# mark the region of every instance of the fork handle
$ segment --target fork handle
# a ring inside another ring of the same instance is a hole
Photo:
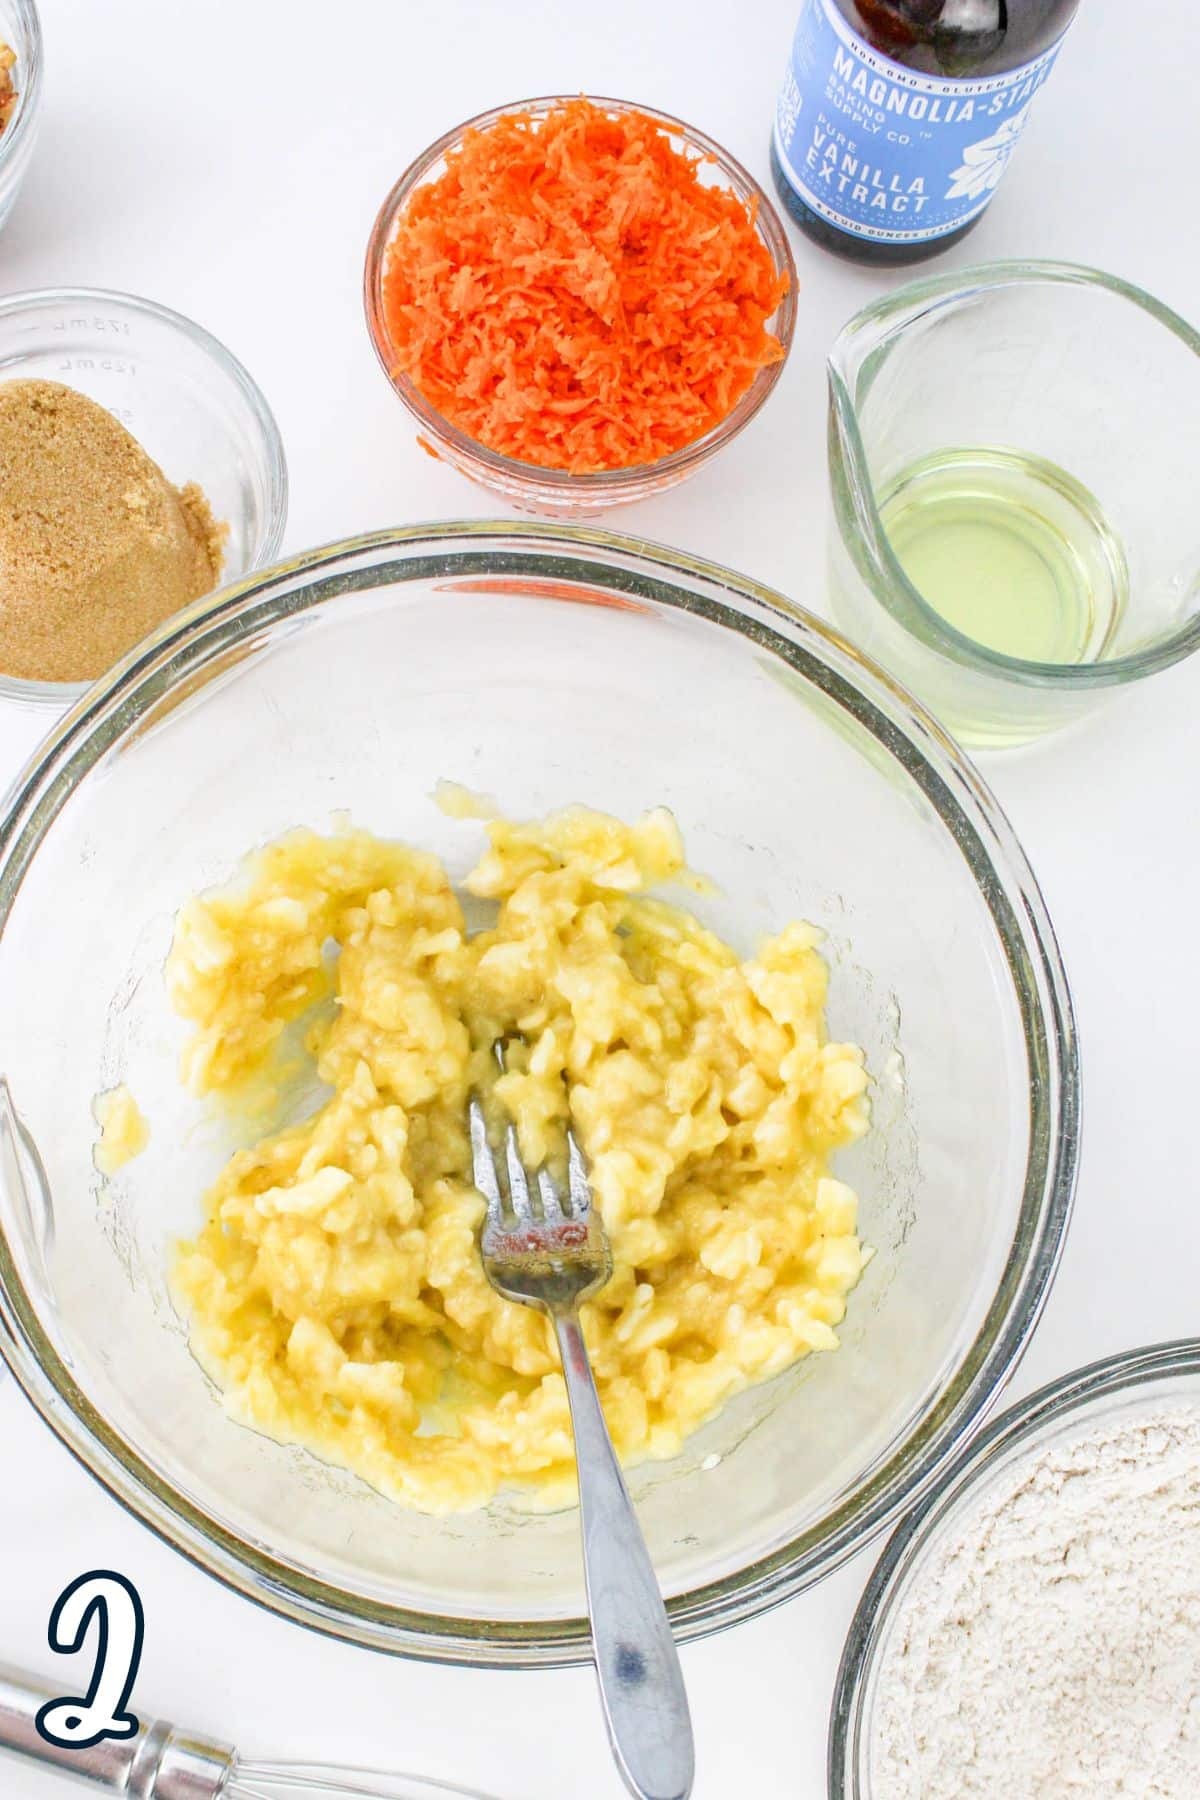
[[[597,1672],[610,1743],[625,1784],[637,1800],[688,1800],[694,1779],[694,1753],[691,1721],[678,1655],[655,1573],[611,1442],[576,1311],[555,1313],[554,1318],[572,1417],[578,1471],[585,1578]]]

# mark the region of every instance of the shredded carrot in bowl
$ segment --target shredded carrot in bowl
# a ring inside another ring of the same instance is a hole
[[[526,113],[505,114],[487,128],[468,130],[438,177],[415,189],[396,222],[383,262],[382,305],[394,373],[406,375],[432,408],[479,444],[520,462],[580,474],[653,463],[706,435],[730,413],[761,369],[781,359],[784,350],[766,327],[789,285],[755,227],[755,209],[730,190],[701,182],[701,159],[675,147],[661,122],[633,110],[614,114],[581,97],[562,103],[537,119]]]

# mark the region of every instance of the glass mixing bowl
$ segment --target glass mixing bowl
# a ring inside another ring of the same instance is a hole
[[[720,885],[696,907],[739,946],[798,916],[828,932],[831,1033],[864,1045],[873,1079],[873,1129],[837,1166],[862,1194],[861,1230],[877,1252],[850,1304],[841,1346],[739,1396],[670,1462],[636,1468],[631,1483],[675,1626],[685,1639],[758,1613],[823,1576],[912,1502],[978,1422],[1026,1343],[1053,1274],[1069,1212],[1078,1143],[1078,1070],[1068,990],[1038,888],[1003,817],[951,740],[849,645],[774,592],[680,552],[580,528],[454,523],[379,533],[306,554],[203,600],[146,641],[57,725],[19,781],[0,831],[0,1063],[23,1127],[0,1142],[0,1344],[21,1385],[62,1440],[136,1514],[212,1573],[290,1617],[364,1644],[435,1658],[508,1665],[576,1661],[588,1655],[576,1518],[506,1500],[473,1514],[438,1519],[399,1509],[350,1476],[229,1422],[189,1350],[164,1280],[171,1243],[198,1223],[201,1195],[232,1147],[234,1126],[183,1092],[175,1068],[184,1030],[166,1003],[161,969],[180,902],[228,876],[246,849],[302,822],[325,828],[334,813],[429,847],[463,875],[479,847],[479,826],[445,817],[429,799],[442,776],[490,793],[515,817],[581,800],[625,816],[664,802],[680,819],[693,865]],[[107,1184],[92,1169],[93,1095],[124,1079],[150,1119],[150,1147]]]
[[[1005,1475],[1052,1443],[1074,1438],[1101,1423],[1150,1414],[1173,1405],[1200,1406],[1200,1339],[1185,1339],[1127,1351],[1078,1369],[1036,1391],[1000,1416],[953,1460],[923,1504],[909,1514],[881,1557],[852,1622],[840,1668],[831,1719],[829,1753],[829,1800],[870,1800],[879,1785],[873,1777],[875,1711],[890,1640],[914,1586],[929,1578],[929,1565],[962,1529],[963,1519]],[[1063,1499],[1064,1518],[1069,1516],[1069,1501]]]

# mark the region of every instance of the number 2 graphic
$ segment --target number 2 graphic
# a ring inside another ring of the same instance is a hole
[[[137,1735],[140,1721],[126,1708],[140,1664],[144,1632],[144,1614],[139,1594],[127,1577],[110,1570],[93,1570],[78,1577],[60,1594],[51,1614],[47,1635],[51,1649],[64,1655],[82,1650],[93,1617],[97,1624],[96,1660],[87,1697],[65,1697],[48,1702],[37,1713],[36,1728],[42,1737],[58,1747],[84,1749],[109,1738],[126,1739]]]

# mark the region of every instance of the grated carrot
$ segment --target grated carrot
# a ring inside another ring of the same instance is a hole
[[[395,364],[442,416],[483,446],[527,463],[580,473],[651,463],[697,440],[727,416],[760,370],[783,356],[779,341],[765,328],[788,286],[755,229],[754,210],[728,189],[701,184],[698,159],[674,148],[664,127],[644,113],[617,114],[582,98],[563,103],[537,121],[519,112],[466,135],[439,178],[415,190],[388,245],[382,303]]]

